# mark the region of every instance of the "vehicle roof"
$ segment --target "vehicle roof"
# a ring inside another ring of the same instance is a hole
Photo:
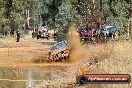
[[[55,46],[59,44],[63,44],[63,42],[59,42],[54,44],[51,46]]]
[[[114,28],[116,27],[113,26],[105,26],[105,28],[115,27]]]
[[[61,48],[67,47],[67,45],[65,41],[60,42],[56,43],[51,46],[51,49],[54,50],[54,47],[58,46],[56,47]]]

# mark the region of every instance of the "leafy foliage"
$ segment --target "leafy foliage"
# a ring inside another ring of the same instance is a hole
[[[42,26],[48,26],[59,30],[60,34],[62,34],[66,32],[68,27],[70,24],[75,23],[79,26],[82,26],[82,24],[86,24],[84,21],[85,14],[85,10],[89,11],[88,12],[89,23],[92,22],[91,19],[94,19],[95,23],[99,21],[98,20],[100,15],[100,9],[102,9],[103,13],[103,17],[105,20],[105,24],[110,25],[114,25],[116,26],[118,30],[126,30],[128,26],[128,8],[131,4],[131,0],[92,0],[87,2],[88,4],[87,9],[85,6],[86,3],[85,0],[0,0],[0,30],[1,32],[5,32],[9,30],[16,30],[19,28],[25,30],[29,20],[29,25],[33,30],[36,26],[37,27],[42,23],[41,27]],[[94,6],[95,4],[95,9],[91,9],[93,8],[92,3],[94,1],[95,1]],[[100,1],[103,1],[102,6],[101,5]],[[92,17],[93,13],[95,18]],[[3,28],[8,28],[8,30],[7,30]],[[29,13],[26,12],[29,11]],[[94,14],[93,12],[94,10]]]

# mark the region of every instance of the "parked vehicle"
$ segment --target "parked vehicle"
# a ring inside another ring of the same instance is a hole
[[[104,28],[100,30],[100,32],[99,36],[100,40],[103,40],[107,38],[112,37],[112,36],[116,30],[117,29],[113,26],[108,26],[104,27]]]

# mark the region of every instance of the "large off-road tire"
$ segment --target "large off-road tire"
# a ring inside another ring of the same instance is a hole
[[[86,80],[86,78],[85,77],[81,75],[82,76],[77,76],[76,79],[76,83],[80,85],[81,85],[85,84]]]
[[[68,59],[69,55],[69,50],[67,48],[66,50],[58,52],[59,53],[55,53],[50,56],[50,60],[55,61],[62,61],[64,59]]]

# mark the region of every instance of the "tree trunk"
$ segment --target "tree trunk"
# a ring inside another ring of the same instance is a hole
[[[88,28],[89,24],[88,23],[88,2],[89,1],[85,0],[85,17],[84,15],[86,24],[87,28]]]
[[[128,26],[127,35],[129,39],[130,37],[130,18],[128,21]]]
[[[132,12],[132,9],[130,8],[128,8],[128,38],[132,38],[132,14],[131,16]]]
[[[29,10],[30,9],[26,10],[27,20],[27,28],[29,28],[29,21],[30,19],[29,14]]]
[[[128,28],[128,38],[132,38],[132,23],[131,19],[129,19]]]
[[[95,19],[94,17],[95,7],[95,0],[92,0],[92,18]]]
[[[99,12],[100,10],[99,17],[99,29],[101,29],[103,25],[102,24],[103,12],[103,0],[100,0],[100,8]]]

